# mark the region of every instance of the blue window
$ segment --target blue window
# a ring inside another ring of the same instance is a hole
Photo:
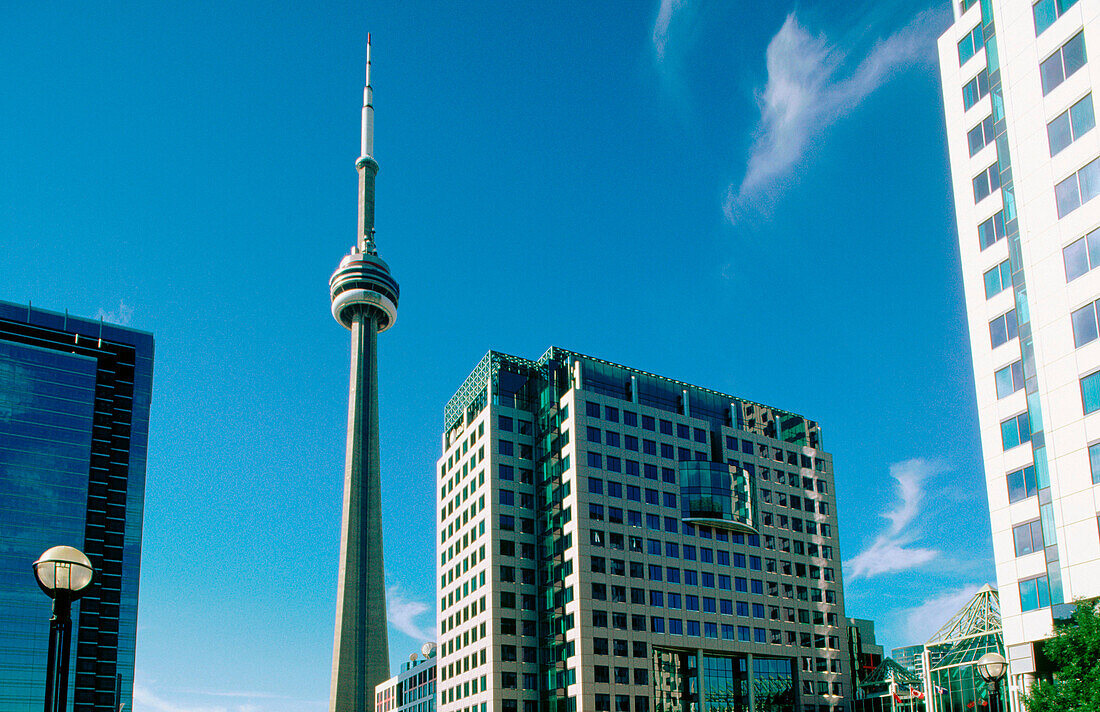
[[[659,492],[655,490],[651,489],[646,489],[645,498],[646,503],[652,505],[659,505]]]
[[[603,480],[596,478],[589,477],[588,480],[589,485],[588,490],[591,493],[602,495],[604,491],[603,484]]]
[[[680,570],[676,568],[666,568],[666,580],[670,583],[680,583]],[[672,600],[671,598],[673,594],[669,594],[669,606],[672,607]]]
[[[1100,410],[1100,371],[1082,377],[1080,381],[1084,413],[1087,414]]]
[[[1033,465],[1009,473],[1006,477],[1010,504],[1037,495],[1037,490],[1035,473]],[[1092,447],[1090,447],[1090,463],[1092,460]],[[1100,457],[1100,445],[1098,449],[1097,457]],[[1095,479],[1096,468],[1093,469]]]
[[[754,618],[761,619],[765,619],[765,609],[763,604],[755,603],[752,606],[752,614]]]
[[[660,420],[660,431],[662,434],[673,435],[673,426],[671,421],[665,420]]]
[[[498,428],[501,430],[511,432],[513,431],[513,419],[510,417],[502,415],[498,417]]]
[[[737,439],[731,436],[725,436],[726,449],[736,451],[738,450],[738,443]]]
[[[1043,550],[1043,536],[1039,518],[1013,527],[1012,529],[1016,556],[1019,557]]]
[[[643,467],[644,474],[645,478],[652,480],[657,480],[658,476],[657,466],[649,463],[645,463]]]
[[[751,582],[751,593],[756,594],[763,595],[763,581],[754,578]]]
[[[1055,193],[1058,217],[1062,218],[1093,198],[1100,193],[1100,159],[1096,159],[1087,164],[1081,169],[1060,182],[1055,187]]]
[[[744,642],[751,642],[751,631],[750,627],[746,626],[737,626],[738,634],[738,640]]]
[[[690,461],[692,458],[692,454],[690,449],[681,447],[677,449],[678,457],[676,458],[680,461]]]
[[[683,545],[683,556],[685,560],[695,561],[697,560],[696,549],[694,545]]]
[[[657,607],[664,607],[664,595],[662,591],[656,590],[650,590],[649,594],[650,598],[650,606]]]
[[[752,455],[754,451],[754,447],[752,442],[748,440],[742,440],[741,443],[742,453],[745,454]]]
[[[980,72],[965,85],[962,90],[964,109],[968,110],[989,93],[989,82],[987,69],[983,68]]]
[[[673,517],[664,517],[664,525],[665,531],[673,533],[677,533],[679,528],[679,520]]]
[[[994,140],[994,127],[992,115],[989,115],[968,132],[968,143],[970,156],[973,156],[983,148]]]
[[[1024,387],[1024,380],[1022,368],[1022,361],[1019,360],[995,372],[995,381],[998,399],[1002,399]]]
[[[995,348],[1018,337],[1018,325],[1016,315],[1016,310],[1012,309],[990,321],[989,325],[992,348]]]
[[[657,450],[656,446],[656,442],[654,440],[644,439],[642,443],[642,450],[644,454],[651,455],[656,455]]]
[[[622,487],[621,483],[609,480],[607,483],[607,493],[609,497],[622,498]]]
[[[686,620],[686,634],[689,636],[700,636],[700,626],[699,621],[695,620]]]
[[[639,466],[640,468],[638,461],[626,460],[625,462],[626,470],[626,474],[637,477],[640,473]]]
[[[722,638],[725,640],[735,640],[734,627],[732,624],[721,624]]]
[[[656,556],[660,556],[662,552],[662,543],[660,540],[648,539],[647,544],[648,554]]]
[[[607,470],[614,472],[622,472],[621,462],[621,458],[608,455],[606,459],[607,465]]]
[[[979,203],[994,192],[1000,188],[1000,171],[998,162],[995,161],[981,173],[973,179],[973,190],[975,203]]]
[[[741,577],[736,577],[734,581],[735,583],[735,590],[739,592],[748,592],[748,579]]]
[[[978,226],[979,239],[981,249],[984,250],[1004,238],[1006,233],[1003,212],[1002,210],[993,215]]]
[[[694,441],[705,444],[707,441],[707,433],[705,429],[699,428],[694,428],[693,431]]]
[[[761,562],[761,558],[758,556],[749,556],[749,568],[752,570],[756,570],[758,571],[762,569]]]
[[[648,568],[649,576],[649,580],[656,581],[662,581],[662,567],[659,565],[650,564]]]
[[[729,575],[719,574],[718,577],[718,588],[724,590],[731,590],[731,578]]]
[[[761,628],[754,628],[754,638],[755,642],[760,643],[767,643],[766,634],[766,630]]]
[[[1043,92],[1044,96],[1063,83],[1065,79],[1072,75],[1087,63],[1087,58],[1083,33],[1079,32],[1047,59],[1040,64],[1040,74]]]
[[[964,65],[967,61],[973,57],[984,45],[983,39],[982,24],[980,23],[960,41],[957,46],[960,66]]]
[[[661,525],[661,519],[659,515],[646,513],[646,527],[651,530],[656,531],[660,531]]]
[[[514,451],[514,446],[512,442],[504,440],[500,440],[498,444],[499,448],[499,455],[512,456]]]
[[[655,431],[655,419],[651,416],[642,415],[642,426],[644,430],[651,431]]]
[[[636,427],[638,422],[637,413],[623,410],[623,421],[626,426]]]
[[[683,635],[683,629],[682,620],[669,618],[668,621],[668,633],[674,635]]]
[[[512,466],[511,465],[498,465],[498,477],[502,480],[514,480],[514,470]]]
[[[682,609],[682,598],[680,593],[670,593],[667,594],[667,604],[670,609]],[[671,575],[668,579],[671,580]],[[672,569],[669,570],[671,573]]]
[[[1069,109],[1058,116],[1047,125],[1048,141],[1052,157],[1062,151],[1072,143],[1095,127],[1095,119],[1091,93],[1077,102]]]
[[[627,499],[631,501],[640,501],[640,487],[633,485],[627,485],[626,491],[627,493]]]
[[[738,568],[746,568],[747,564],[746,556],[742,553],[734,552],[733,557],[733,565]]]
[[[662,467],[662,481],[666,483],[675,484],[676,480],[675,472],[672,468]]]
[[[1037,577],[1019,581],[1019,589],[1021,604],[1021,609],[1023,612],[1050,607],[1050,595],[1047,575]]]
[[[601,443],[601,431],[599,428],[588,426],[587,429],[587,440],[590,442]]]
[[[594,452],[588,452],[587,454],[588,466],[595,468],[602,468],[602,457],[600,453]]]
[[[686,439],[690,438],[690,429],[686,424],[678,423],[676,425],[677,437],[681,438]]]
[[[620,447],[620,437],[618,432],[607,430],[604,434],[605,444],[609,446],[616,447]]]
[[[1022,413],[1001,423],[1001,429],[1003,449],[1006,451],[1025,443],[1030,442],[1030,425],[1027,411]]]
[[[673,493],[665,492],[663,494],[664,506],[672,508],[677,508],[677,496]]]
[[[599,404],[587,400],[586,405],[586,416],[594,418],[600,418],[601,412],[601,408]]]
[[[1036,34],[1037,37],[1048,28],[1071,7],[1075,5],[1078,0],[1039,0],[1033,6],[1033,12]]]
[[[1072,281],[1100,265],[1100,229],[1096,229],[1072,243],[1063,249],[1063,254],[1066,278],[1067,282]]]
[[[714,574],[709,572],[704,571],[700,573],[701,579],[701,586],[708,588],[715,588]]]
[[[1089,446],[1088,450],[1092,480],[1094,484],[1100,483],[1100,443],[1095,443]]]
[[[624,435],[623,439],[624,443],[623,447],[626,449],[637,452],[639,450],[638,439],[637,437],[630,435]]]
[[[609,406],[605,406],[605,419],[611,422],[619,422],[619,412],[617,408]]]
[[[744,601],[737,601],[736,605],[737,609],[737,615],[741,617],[749,617],[750,613],[750,607],[748,602]]]
[[[661,458],[672,459],[675,457],[675,452],[674,447],[670,444],[665,443],[661,443]]]
[[[658,633],[664,633],[664,618],[658,617],[651,617],[651,632]]]
[[[665,542],[665,556],[671,558],[679,558],[679,544],[672,542]]]
[[[717,561],[718,565],[723,566],[730,566],[730,559],[729,552],[725,550],[717,550]]]
[[[720,613],[724,615],[733,615],[733,601],[726,599],[721,599],[720,604]]]
[[[1003,260],[999,265],[984,273],[985,294],[988,299],[1011,287],[1012,283],[1011,276],[1011,270],[1009,260]]]
[[[642,527],[642,513],[638,511],[627,511],[627,525],[634,527]]]
[[[1096,303],[1091,303],[1072,312],[1071,321],[1074,338],[1075,347],[1079,347],[1098,338],[1098,329],[1096,311]]]
[[[704,633],[704,637],[708,638],[712,638],[716,639],[718,636],[718,627],[716,623],[704,622],[703,627]]]
[[[689,586],[693,586],[698,585],[697,571],[685,569],[683,572],[684,574],[684,585]]]

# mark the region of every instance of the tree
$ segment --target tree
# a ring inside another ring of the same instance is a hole
[[[1078,601],[1073,617],[1073,623],[1060,628],[1053,637],[1044,643],[1044,652],[1054,665],[1053,681],[1038,681],[1025,697],[1025,705],[1028,712],[1095,712],[1100,709],[1100,610],[1099,599]]]

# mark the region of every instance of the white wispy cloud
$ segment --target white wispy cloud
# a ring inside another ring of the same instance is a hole
[[[390,624],[398,630],[412,638],[422,641],[435,641],[434,620],[429,624],[432,628],[424,628],[417,620],[422,615],[434,609],[430,604],[409,598],[400,585],[395,583],[387,587],[387,618]]]
[[[98,309],[94,318],[122,326],[130,326],[134,312],[133,308],[125,304],[124,301],[120,300],[117,310],[109,311],[102,308]]]
[[[876,42],[862,58],[851,56],[854,50],[833,44],[823,35],[810,33],[792,12],[769,44],[766,53],[767,82],[759,95],[760,119],[741,183],[729,185],[724,208],[728,219],[735,223],[746,215],[768,211],[775,196],[792,178],[794,171],[815,139],[903,68],[918,62],[932,61],[936,35],[941,24],[939,12],[930,10],[919,14],[899,31]]]
[[[941,593],[926,600],[920,605],[901,611],[903,629],[907,637],[908,644],[924,643],[931,636],[965,605],[981,586],[980,584],[968,584],[961,588]]]
[[[890,475],[896,480],[901,501],[897,508],[883,515],[890,523],[889,527],[877,536],[869,546],[846,563],[846,574],[849,582],[864,576],[872,576],[916,568],[940,556],[941,551],[912,545],[920,535],[913,523],[920,513],[923,504],[924,484],[929,477],[941,471],[942,467],[921,457],[890,465]]]
[[[674,15],[684,6],[684,0],[661,0],[654,26],[652,38],[658,61],[664,60],[667,44],[669,40],[669,28]]]
[[[186,703],[180,703],[166,698],[141,683],[135,682],[133,692],[133,712],[251,712],[250,710],[244,709],[240,706],[233,708],[222,706],[197,706]]]

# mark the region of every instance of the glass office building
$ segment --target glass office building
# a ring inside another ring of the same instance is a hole
[[[1100,334],[1097,318],[1100,293],[1100,134],[1095,128],[1093,78],[1100,41],[1100,5],[1094,0],[953,0],[953,23],[938,42],[948,146],[990,519],[1013,711],[1022,709],[1020,694],[1037,678],[1048,674],[1040,649],[1057,621],[1070,617],[1075,599],[1100,595]]]
[[[0,708],[7,712],[37,712],[43,706],[51,603],[34,582],[31,565],[51,545],[71,545],[85,552],[95,567],[95,577],[86,595],[74,607],[68,709],[83,712],[131,709],[153,347],[151,334],[96,321],[0,302],[0,645]]]
[[[490,351],[446,406],[438,478],[439,710],[445,712],[841,712],[850,693],[832,459],[822,448],[819,425],[803,416],[555,347],[534,361]]]

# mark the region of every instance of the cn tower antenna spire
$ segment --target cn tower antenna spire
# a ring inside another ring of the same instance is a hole
[[[361,157],[373,156],[373,100],[370,74],[371,70],[371,38],[368,32],[366,50],[366,68],[362,116],[361,139]]]

